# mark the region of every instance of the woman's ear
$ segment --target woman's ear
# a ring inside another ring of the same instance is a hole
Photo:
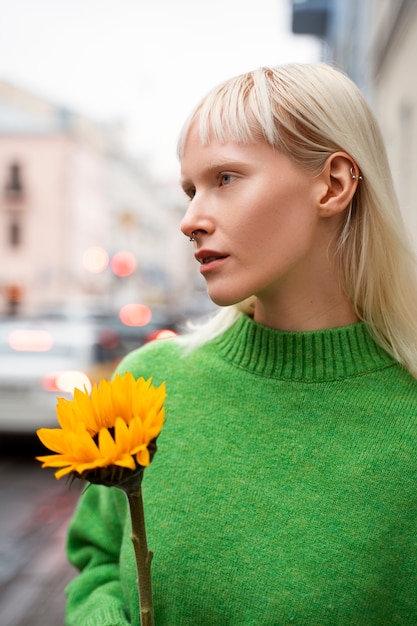
[[[329,156],[319,177],[322,182],[318,206],[320,217],[330,217],[342,213],[349,205],[357,188],[360,178],[360,174],[357,166],[353,160],[347,153],[341,152],[336,152]]]

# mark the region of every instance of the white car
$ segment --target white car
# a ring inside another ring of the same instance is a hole
[[[90,389],[94,378],[101,377],[109,377],[114,366],[111,358],[104,364],[103,348],[96,330],[90,325],[47,322],[47,323],[8,319],[0,321],[0,433],[19,434],[33,434],[39,427],[53,427],[58,426],[56,419],[56,405],[58,396],[71,398],[75,387]],[[104,350],[107,358],[109,354],[104,345]]]

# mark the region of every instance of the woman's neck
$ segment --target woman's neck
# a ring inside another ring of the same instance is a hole
[[[312,296],[306,293],[301,295],[297,298],[281,299],[274,299],[274,303],[259,298],[255,304],[254,320],[268,327],[284,331],[308,331],[321,330],[351,325],[359,320],[350,301],[345,294],[340,292],[331,297],[323,298]]]

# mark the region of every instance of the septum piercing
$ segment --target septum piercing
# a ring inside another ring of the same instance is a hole
[[[356,176],[353,166],[350,168],[350,172],[352,180],[356,180],[358,177],[358,180],[363,180],[363,178],[361,174],[358,175],[360,176]]]
[[[190,242],[194,242],[195,240],[195,231],[192,231],[191,235],[189,239]]]

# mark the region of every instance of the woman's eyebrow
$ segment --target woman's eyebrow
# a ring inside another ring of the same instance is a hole
[[[231,170],[238,169],[242,168],[245,164],[244,160],[228,159],[214,159],[205,163],[203,168],[199,171],[199,176],[203,177],[222,170]],[[181,187],[186,188],[191,187],[193,183],[191,179],[187,177],[181,178]]]

